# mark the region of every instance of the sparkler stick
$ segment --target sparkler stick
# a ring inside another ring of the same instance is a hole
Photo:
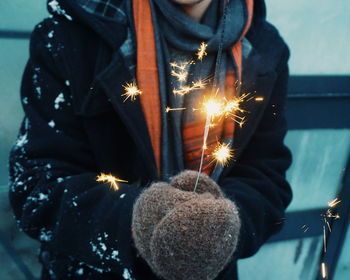
[[[111,189],[115,191],[119,190],[118,182],[124,182],[124,183],[128,182],[128,181],[120,179],[116,177],[111,174],[107,174],[101,173],[96,179],[97,182],[105,182],[110,184]]]
[[[216,99],[212,98],[205,102],[203,108],[206,114],[206,120],[204,129],[203,144],[202,148],[200,164],[196,181],[193,192],[195,192],[198,185],[200,174],[202,170],[205,150],[207,149],[207,145],[206,145],[210,127],[213,119],[218,116],[219,116],[223,114],[222,108],[223,109],[224,104]]]
[[[210,123],[210,119],[209,115],[207,115],[206,120],[204,132],[203,143],[202,149],[201,156],[200,164],[198,174],[196,180],[196,181],[193,192],[196,192],[196,189],[198,185],[200,174],[202,170],[204,158],[204,154],[205,150],[207,147],[206,145],[207,139],[209,132]]]

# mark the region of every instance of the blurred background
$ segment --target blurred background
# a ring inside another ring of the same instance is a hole
[[[345,280],[350,278],[350,230],[349,226],[350,210],[350,35],[350,0],[284,0],[266,0],[269,21],[276,25],[289,45],[292,53],[290,63],[291,77],[290,77],[287,115],[289,123],[289,131],[285,141],[293,152],[294,162],[287,175],[294,191],[294,199],[288,210],[285,227],[278,235],[273,237],[254,257],[239,261],[239,269],[240,279],[279,280],[308,280],[323,279],[321,271],[321,262],[327,265],[327,279]],[[0,280],[38,279],[41,267],[37,260],[38,243],[18,231],[8,201],[8,180],[7,163],[9,150],[15,141],[23,114],[20,102],[19,90],[21,78],[28,55],[28,47],[30,32],[36,24],[48,15],[45,0],[0,0],[0,205]],[[340,214],[340,219],[332,219],[330,226],[332,230],[327,239],[327,252],[323,253],[323,215],[329,207],[327,203],[337,197],[341,202],[336,210]]]

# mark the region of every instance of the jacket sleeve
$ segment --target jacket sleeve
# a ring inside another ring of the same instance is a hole
[[[95,181],[99,171],[95,165],[95,161],[79,117],[75,115],[72,107],[74,101],[71,94],[72,83],[67,76],[67,72],[61,56],[62,44],[54,40],[49,40],[54,33],[40,24],[32,34],[30,49],[30,57],[23,74],[21,93],[22,104],[25,114],[17,140],[10,153],[9,169],[10,175],[10,201],[20,228],[32,237],[41,241],[43,249],[55,254],[45,258],[49,266],[59,265],[60,256],[74,260],[99,272],[116,272],[120,275],[133,273],[124,261],[135,258],[131,235],[131,217],[133,204],[141,189],[131,184],[120,183],[118,192],[111,190],[108,184]],[[62,263],[60,267],[51,268],[55,271],[64,270],[67,264]]]
[[[237,251],[237,257],[241,258],[253,255],[267,239],[281,228],[284,218],[284,212],[291,200],[292,196],[291,189],[285,177],[285,173],[291,162],[291,155],[289,150],[284,144],[284,138],[287,130],[284,112],[288,78],[288,68],[287,63],[289,56],[289,52],[287,48],[281,59],[276,71],[278,75],[271,95],[262,118],[256,130],[241,156],[233,166],[227,176],[221,180],[220,185],[228,197],[234,201],[238,205],[242,224],[239,245]]]

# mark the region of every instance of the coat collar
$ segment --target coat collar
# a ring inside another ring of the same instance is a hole
[[[133,101],[127,100],[125,103],[125,99],[122,95],[124,91],[123,85],[127,82],[131,82],[134,78],[128,69],[125,65],[123,57],[118,50],[114,52],[111,59],[108,64],[101,62],[106,60],[107,53],[111,51],[107,48],[101,47],[98,54],[97,64],[104,64],[104,68],[96,75],[89,92],[81,98],[80,107],[77,114],[84,116],[93,116],[107,111],[114,110],[122,121],[140,153],[140,157],[144,162],[145,169],[151,178],[156,178],[157,171],[151,143],[146,123],[139,99]]]

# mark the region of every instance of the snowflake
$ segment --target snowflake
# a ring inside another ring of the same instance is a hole
[[[51,128],[54,128],[55,127],[55,123],[52,119],[48,124]]]
[[[66,102],[65,101],[65,99],[63,93],[60,93],[56,98],[54,102],[55,104],[54,103],[54,107],[57,111],[60,107],[60,103]]]
[[[61,8],[57,0],[53,0],[48,3],[48,4],[51,8],[53,12],[57,13],[57,14],[65,16],[67,19],[71,21],[72,19],[72,17],[71,16],[67,14],[65,10]]]

